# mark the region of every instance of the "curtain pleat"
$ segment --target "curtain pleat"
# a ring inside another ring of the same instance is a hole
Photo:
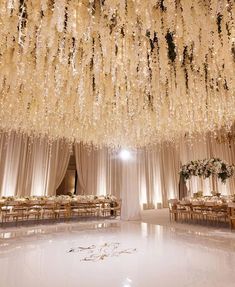
[[[0,137],[0,196],[31,196],[35,195],[39,196],[46,195],[56,195],[56,189],[61,182],[66,172],[70,156],[68,144],[63,141],[57,141],[52,144],[45,138],[43,139],[31,139],[25,135],[13,132],[9,134],[3,132]]]
[[[120,193],[121,173],[121,168],[120,161],[115,153],[110,152],[107,148],[97,149],[91,146],[86,146],[81,143],[79,144],[75,144],[74,148],[75,152],[76,165],[78,176],[77,194],[94,195],[102,195],[111,194],[120,197]]]

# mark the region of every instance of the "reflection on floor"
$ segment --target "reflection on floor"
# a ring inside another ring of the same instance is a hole
[[[166,287],[171,286],[233,287],[235,280],[235,232],[231,232],[228,228],[209,227],[189,224],[169,223],[167,210],[159,211],[145,211],[142,215],[142,222],[123,222],[116,220],[70,222],[33,226],[23,226],[0,229],[0,286],[7,287],[45,287],[49,286],[66,287],[96,287],[100,286],[125,287]]]

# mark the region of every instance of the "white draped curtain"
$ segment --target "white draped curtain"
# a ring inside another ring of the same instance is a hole
[[[50,156],[49,161],[47,180],[46,190],[46,194],[50,196],[55,195],[56,191],[63,179],[66,173],[68,167],[70,156],[70,152],[68,143],[65,142],[60,140],[61,141],[56,141],[52,143]]]
[[[91,194],[96,195],[102,195],[111,194],[115,195],[119,198],[121,187],[121,164],[120,160],[116,157],[115,153],[113,153],[106,148],[98,149],[91,146],[87,147],[81,143],[74,146],[76,163],[78,178],[77,193],[87,195]]]
[[[13,132],[9,134],[3,132],[0,137],[0,169],[1,167],[0,176],[0,192],[1,196],[8,196],[51,195],[55,195],[56,189],[61,182],[66,172],[70,156],[68,144],[63,141],[56,141],[51,144],[47,139],[31,139],[24,135]]]
[[[76,163],[78,174],[78,194],[113,194],[122,199],[122,217],[126,219],[135,219],[139,218],[139,212],[144,204],[149,204],[166,206],[168,198],[177,197],[179,175],[178,173],[180,164],[179,161],[179,156],[174,147],[169,146],[165,146],[152,149],[139,149],[135,151],[131,151],[131,158],[126,161],[122,161],[119,157],[117,152],[112,152],[105,148],[100,149],[96,149],[92,147],[87,147],[82,144],[75,144],[75,151]]]
[[[87,194],[114,194],[122,198],[124,210],[128,210],[125,218],[138,216],[138,209],[135,203],[138,197],[138,205],[142,208],[144,204],[151,206],[159,206],[166,207],[168,199],[179,197],[179,173],[180,165],[192,160],[216,157],[226,160],[230,164],[235,163],[234,150],[234,144],[229,147],[227,143],[222,144],[218,144],[215,139],[208,137],[206,140],[202,139],[196,139],[189,142],[183,138],[178,145],[163,145],[152,148],[139,149],[132,153],[132,159],[126,162],[120,160],[117,153],[111,152],[104,148],[101,149],[89,148],[81,144],[75,145],[76,164],[78,172],[79,188],[78,193]],[[203,179],[198,177],[194,177],[187,183],[190,197],[193,192],[203,191],[204,195],[209,195],[215,189],[223,194],[233,194],[235,186],[235,177],[229,179],[225,185],[218,180],[208,179]],[[132,212],[130,210],[133,206]]]
[[[140,198],[141,206],[144,204],[157,206],[158,205],[163,206],[167,206],[168,198],[173,198],[177,197],[178,193],[179,171],[180,164],[179,159],[179,155],[177,151],[174,146],[169,146],[159,146],[154,148],[148,149],[144,149],[138,150],[138,152],[140,159],[139,163],[141,171],[139,175],[140,177]]]
[[[103,195],[112,194],[122,199],[122,219],[129,220],[129,219],[136,220],[140,218],[140,202],[139,198],[140,190],[140,165],[139,167],[140,159],[137,152],[132,152],[130,160],[126,161],[122,161],[118,156],[118,153],[110,151],[106,148],[97,149],[91,146],[87,147],[81,143],[79,144],[75,144],[75,154],[78,177],[78,187],[77,194],[84,194]]]
[[[235,163],[235,147],[234,143],[229,144],[225,143],[219,144],[212,137],[205,140],[195,139],[189,143],[184,139],[177,145],[164,145],[151,148],[138,149],[131,152],[132,156],[130,161],[122,161],[119,157],[117,152],[110,151],[106,148],[98,149],[80,144],[74,144],[76,163],[78,175],[78,194],[112,194],[122,199],[123,209],[123,218],[130,219],[135,219],[139,217],[139,211],[144,205],[167,206],[167,199],[178,197],[179,170],[180,165],[192,160],[216,157],[226,160],[230,164]],[[51,143],[46,139],[38,139],[30,140],[26,135],[14,133],[1,133],[0,140],[0,195],[5,196],[15,195],[19,196],[36,195],[54,195],[66,172],[70,156],[69,145],[62,140]],[[205,180],[195,176],[188,183],[189,195],[200,190],[206,195],[215,189],[223,194],[233,194],[235,189],[235,177],[228,180],[226,184],[222,184],[219,180],[214,181],[210,178]]]
[[[121,193],[120,193],[122,200],[122,206],[121,219],[126,220],[138,220],[141,218],[140,213],[141,208],[140,203],[140,199],[141,177],[142,173],[141,166],[141,153],[131,151],[129,160],[125,160],[121,161]]]

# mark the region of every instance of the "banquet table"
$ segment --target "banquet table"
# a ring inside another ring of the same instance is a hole
[[[0,198],[0,212],[2,224],[11,221],[24,221],[32,219],[38,220],[41,219],[58,219],[62,217],[65,218],[72,218],[76,216],[84,216],[103,217],[112,216],[116,217],[120,212],[120,203],[115,197],[93,196],[76,196],[72,197],[64,196],[56,196],[58,197],[28,198]]]
[[[185,200],[177,201],[179,200],[174,200],[169,203],[170,218],[176,221],[192,221],[196,222],[219,223],[230,223],[232,229],[235,225],[235,203],[229,202],[222,198],[203,197],[198,199],[193,198]]]

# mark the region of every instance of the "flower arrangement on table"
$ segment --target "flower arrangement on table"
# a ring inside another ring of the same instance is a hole
[[[234,165],[230,165],[226,162],[218,158],[210,158],[212,159],[208,159],[191,161],[186,164],[182,165],[181,169],[180,170],[180,175],[182,175],[186,180],[191,178],[193,176],[198,176],[206,178],[210,177],[211,175],[215,175],[220,179],[222,183],[225,183],[227,179],[234,175],[235,167]]]
[[[117,198],[113,195],[107,194],[109,195],[76,195],[72,196],[72,197],[67,195],[51,196],[28,196],[24,197],[12,196],[7,196],[9,197],[4,196],[0,197],[0,204],[8,203],[10,202],[21,203],[38,201],[43,203],[44,202],[49,202],[47,201],[53,202],[57,202],[59,203],[64,201],[73,202],[104,202],[111,201],[109,202],[117,201]]]

